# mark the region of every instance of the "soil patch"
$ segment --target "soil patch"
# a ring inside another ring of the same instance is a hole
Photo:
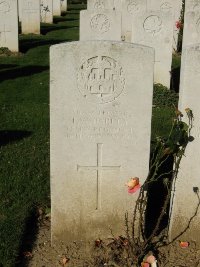
[[[35,243],[32,251],[24,251],[23,255],[26,260],[26,264],[23,266],[34,267],[58,267],[62,266],[71,267],[99,267],[103,266],[122,267],[137,267],[133,260],[129,258],[125,247],[122,248],[122,244],[126,247],[126,239],[120,238],[116,238],[104,241],[97,240],[87,244],[87,248],[84,244],[74,242],[69,246],[64,245],[62,243],[56,246],[51,246],[50,217],[49,217],[40,222],[39,223],[39,229],[36,242]],[[158,263],[158,267],[200,267],[200,248],[197,248],[194,242],[187,248],[181,248],[178,241],[170,245],[160,248],[157,255]]]

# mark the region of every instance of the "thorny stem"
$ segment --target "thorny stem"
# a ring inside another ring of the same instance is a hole
[[[158,241],[153,243],[153,240],[157,233],[159,229],[161,222],[167,211],[170,201],[173,184],[172,182],[176,180],[181,160],[185,152],[193,125],[193,115],[191,109],[187,114],[189,121],[188,130],[181,128],[181,116],[177,116],[172,125],[170,133],[165,143],[161,138],[157,143],[150,164],[150,168],[149,173],[146,180],[141,188],[134,208],[132,222],[132,236],[130,236],[128,217],[128,214],[126,217],[126,222],[127,236],[130,243],[130,248],[132,253],[136,254],[138,260],[138,264],[144,254],[148,252],[148,248],[153,245],[158,248]],[[162,210],[157,220],[157,222],[151,234],[147,239],[145,236],[145,216],[147,201],[147,197],[145,192],[147,187],[150,183],[155,182],[169,175],[171,175],[171,181],[167,185],[167,195],[164,202]],[[178,151],[174,152],[165,156],[164,149],[168,148],[164,145],[169,141],[173,140],[173,131],[179,129],[183,134],[187,134],[187,137],[185,141],[182,145],[174,144],[178,147]],[[174,155],[174,169],[168,172],[163,173],[159,175],[157,175],[162,165],[168,160],[170,155]],[[136,222],[138,223],[137,232],[137,238],[135,232],[136,226]],[[198,194],[199,201],[198,208],[200,207],[200,198]],[[192,218],[196,216],[197,210],[195,214]],[[180,237],[181,233],[176,239]]]

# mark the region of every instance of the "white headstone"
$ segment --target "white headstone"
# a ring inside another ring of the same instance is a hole
[[[105,9],[112,9],[116,10],[121,11],[121,0],[88,0],[87,3],[87,8],[88,10]]]
[[[0,1],[0,47],[6,47],[10,49],[11,51],[16,52],[18,51],[18,11],[17,4],[16,0],[3,0],[5,1]]]
[[[125,184],[130,177],[139,176],[142,184],[148,173],[151,127],[151,121],[154,53],[152,48],[142,46],[129,43],[102,41],[86,41],[61,44],[51,47],[50,54],[51,76],[50,96],[51,140],[51,176],[52,238],[53,242],[64,241],[86,240],[111,236],[111,231],[116,236],[122,233],[124,229],[124,217],[126,211],[132,212],[138,193],[132,195],[128,194]]]
[[[61,12],[66,12],[67,10],[67,0],[61,0]]]
[[[147,1],[148,7],[148,11],[159,11],[166,12],[170,11],[173,12],[173,25],[174,29],[173,44],[173,48],[176,52],[177,48],[178,38],[179,30],[176,26],[176,22],[178,22],[180,18],[182,7],[182,0],[149,0]]]
[[[132,26],[133,16],[145,12],[147,8],[147,0],[122,0],[122,38],[124,41],[131,42],[132,36]]]
[[[169,88],[170,86],[170,77],[172,57],[172,52],[173,30],[173,22],[172,15],[171,11],[166,12],[157,11],[153,12],[147,12],[136,14],[133,18],[133,23],[132,42],[149,46],[155,48],[155,60],[154,83],[160,83]]]
[[[200,145],[200,89],[200,44],[183,48],[181,71],[180,98],[179,108],[183,113],[186,108],[189,108],[193,111],[194,117],[193,127],[190,134],[195,138],[192,142],[189,142],[181,162],[178,176],[175,182],[174,191],[172,197],[172,211],[170,232],[171,240],[183,231],[185,233],[179,239],[190,242],[194,240],[198,248],[200,245],[200,209],[195,216],[199,200],[197,195],[194,191],[196,187],[199,191],[200,187],[200,167],[199,163]],[[185,120],[188,124],[188,121],[185,117]],[[190,221],[191,220],[189,227],[187,227]]]
[[[22,3],[22,33],[25,34],[33,33],[34,34],[40,34],[40,0],[23,0]]]
[[[53,0],[53,16],[60,16],[61,14],[61,0]]]
[[[41,5],[40,3],[41,9],[41,22],[46,23],[53,23],[53,0],[41,0]]]
[[[121,13],[114,10],[98,10],[93,11],[87,10],[82,10],[80,13],[80,40],[110,40],[121,41]]]
[[[185,2],[185,9],[184,24],[183,43],[183,47],[190,45],[195,44],[200,42],[200,1],[188,0]]]

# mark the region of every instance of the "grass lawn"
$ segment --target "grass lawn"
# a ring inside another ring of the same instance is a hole
[[[20,252],[28,220],[38,207],[50,207],[49,146],[49,47],[54,44],[62,42],[78,40],[79,36],[79,10],[86,7],[78,4],[69,6],[69,10],[64,16],[55,18],[53,25],[47,24],[42,24],[42,35],[38,36],[32,35],[20,35],[20,52],[23,52],[18,56],[0,57],[0,163],[0,266],[6,267],[17,266],[16,260]],[[153,111],[152,138],[156,135],[166,135],[171,123],[171,119],[172,109],[168,107],[162,107]]]

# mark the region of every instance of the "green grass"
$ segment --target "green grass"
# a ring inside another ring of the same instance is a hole
[[[0,266],[7,267],[16,266],[16,258],[20,251],[23,234],[26,229],[26,222],[34,209],[39,206],[50,206],[49,146],[49,47],[54,44],[79,39],[79,11],[82,5],[75,5],[70,7],[70,11],[64,16],[55,18],[55,24],[51,25],[42,24],[42,35],[38,36],[34,35],[20,35],[20,51],[23,53],[18,56],[0,57],[0,163]]]
[[[71,5],[66,15],[62,17],[55,17],[55,24],[42,25],[42,35],[38,36],[32,35],[20,35],[20,51],[23,53],[18,56],[0,57],[0,164],[0,266],[7,267],[16,266],[16,259],[19,253],[22,243],[22,238],[26,228],[26,223],[33,210],[39,206],[46,207],[50,206],[49,147],[49,47],[54,44],[62,42],[78,40],[79,36],[79,10],[86,6],[78,5]],[[166,135],[169,130],[171,123],[172,108],[166,107],[159,107],[153,110],[152,131],[152,139],[157,135]]]

